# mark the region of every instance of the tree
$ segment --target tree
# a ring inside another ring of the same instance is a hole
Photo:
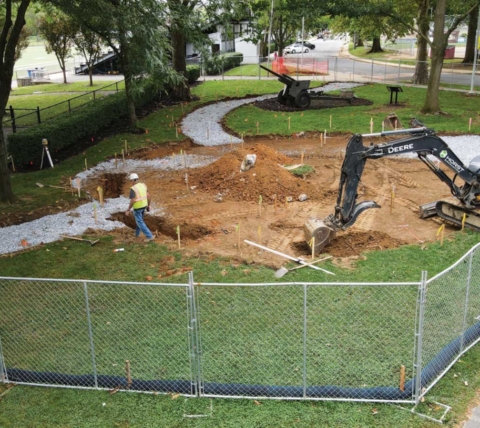
[[[456,29],[459,23],[463,21],[480,2],[479,0],[449,0],[449,14],[451,18],[446,29],[447,0],[437,0],[430,2],[406,2],[398,0],[363,0],[359,2],[353,2],[346,0],[338,0],[328,5],[332,14],[353,17],[368,15],[373,15],[389,17],[391,21],[402,25],[407,29],[416,33],[430,46],[431,54],[431,65],[427,91],[424,104],[421,110],[422,114],[437,114],[441,112],[439,104],[439,87],[445,52],[450,34]],[[427,19],[429,6],[434,12],[434,25],[433,38],[431,39],[423,19]],[[412,6],[420,6],[419,13],[422,18],[416,27],[413,22]],[[420,52],[425,54],[426,50],[421,46]],[[417,69],[415,74],[420,75],[424,74]]]
[[[166,0],[168,17],[166,21],[170,32],[172,52],[172,65],[174,70],[183,77],[172,89],[171,94],[174,99],[187,100],[191,98],[186,69],[186,41],[190,42],[198,49],[206,52],[207,45],[211,45],[211,41],[204,32],[207,27],[222,26],[228,33],[232,20],[243,19],[247,15],[248,9],[243,0]]]
[[[159,89],[168,82],[175,83],[179,81],[178,75],[168,67],[168,52],[170,48],[165,24],[167,16],[164,3],[154,0],[138,0],[133,2],[129,0],[51,0],[57,7],[70,16],[78,23],[83,25],[100,36],[115,53],[118,59],[120,67],[125,79],[125,89],[129,124],[134,129],[137,125],[137,118],[135,110],[135,94],[145,90],[144,83],[148,81]]]
[[[4,0],[0,6],[0,12],[4,18],[0,36],[0,111],[4,112],[10,95],[14,64],[17,57],[17,46],[21,37],[22,30],[25,25],[25,15],[31,0],[22,0],[15,2],[12,0]],[[12,203],[14,200],[14,195],[11,187],[10,174],[8,167],[7,151],[5,138],[2,125],[0,123],[0,202],[5,203]]]
[[[54,53],[56,57],[63,74],[63,79],[65,84],[67,83],[66,70],[66,59],[71,56],[71,51],[76,31],[75,25],[73,23],[67,16],[57,10],[51,9],[49,8],[48,14],[41,15],[38,19],[38,27],[40,33],[46,42],[46,49],[47,53]]]
[[[468,24],[468,32],[465,53],[462,63],[467,64],[473,64],[474,60],[477,49],[476,49],[478,41],[476,41],[476,35],[478,22],[479,6],[477,5],[469,14],[468,19],[469,17]]]
[[[261,0],[256,2],[252,2],[250,5],[254,18],[255,24],[252,25],[252,36],[245,40],[256,42],[262,41],[264,46],[268,45],[267,37],[270,31],[270,23],[272,40],[276,45],[279,56],[283,56],[283,50],[296,36],[302,27],[302,18],[304,21],[304,30],[307,32],[317,28],[319,20],[323,13],[323,8],[313,0],[306,0],[302,2],[302,7],[299,7],[298,3],[293,0],[273,0],[273,19],[271,19],[271,0]]]
[[[445,31],[445,17],[447,9],[447,0],[437,0],[435,6],[433,39],[427,41],[431,49],[431,68],[426,97],[421,112],[423,114],[437,114],[441,112],[439,101],[439,89],[441,76],[441,72],[443,67],[445,51],[448,45],[448,39],[452,31],[456,29],[459,23],[463,20],[478,6],[480,2],[476,1],[473,5],[467,6],[467,10],[465,10],[465,5],[461,4],[466,12],[455,15],[451,21],[450,25]]]
[[[428,35],[430,28],[430,18],[428,14],[430,4],[429,0],[419,0],[418,3],[417,26],[417,48],[415,72],[412,79],[412,83],[425,85],[428,84],[429,77],[428,66]]]
[[[368,40],[372,40],[372,45],[367,54],[383,52],[381,45],[381,36],[384,35],[389,39],[393,40],[405,34],[405,27],[387,17],[382,16],[378,14],[366,14],[366,15],[359,17],[338,16],[332,20],[331,28],[336,32],[354,32],[361,39]]]
[[[103,45],[101,37],[97,34],[90,30],[84,25],[79,25],[73,40],[77,51],[82,55],[88,68],[90,86],[93,86],[93,66],[101,54]]]

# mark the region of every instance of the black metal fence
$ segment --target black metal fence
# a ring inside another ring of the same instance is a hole
[[[64,114],[70,113],[74,110],[81,107],[102,97],[113,91],[120,92],[119,83],[124,81],[118,81],[101,88],[88,92],[58,103],[42,108],[38,107],[34,108],[15,108],[11,105],[5,111],[4,117],[2,121],[3,128],[11,128],[13,133],[20,129],[36,125]]]

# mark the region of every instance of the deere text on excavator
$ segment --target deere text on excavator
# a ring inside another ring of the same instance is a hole
[[[422,218],[432,215],[437,215],[449,222],[467,227],[480,232],[480,215],[474,211],[480,208],[480,156],[474,157],[467,168],[442,138],[436,135],[434,131],[424,126],[420,122],[413,120],[413,128],[370,134],[355,134],[348,142],[342,166],[335,212],[322,220],[314,218],[308,219],[304,226],[305,237],[314,252],[319,253],[335,236],[337,232],[345,230],[354,224],[360,214],[367,209],[380,207],[375,201],[356,202],[359,196],[357,190],[361,179],[365,164],[368,159],[374,159],[413,152],[417,154],[419,159],[442,181],[450,187],[452,195],[456,197],[461,204],[457,206],[443,201],[438,201],[429,205],[430,214],[423,213]],[[363,138],[368,137],[389,136],[398,134],[407,134],[402,138],[393,140],[380,144],[363,145]],[[451,179],[429,156],[433,156],[453,171],[454,175]],[[461,179],[463,183],[457,184],[457,178]]]

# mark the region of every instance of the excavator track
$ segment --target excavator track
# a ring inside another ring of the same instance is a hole
[[[480,214],[474,211],[460,206],[454,205],[444,201],[438,201],[436,204],[436,211],[438,216],[453,224],[461,226],[465,215],[465,222],[464,226],[475,231],[480,232]]]

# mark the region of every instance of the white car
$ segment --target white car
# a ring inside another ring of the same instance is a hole
[[[284,50],[284,55],[288,54],[303,53],[307,53],[309,52],[309,48],[300,43],[296,43],[286,47]]]

